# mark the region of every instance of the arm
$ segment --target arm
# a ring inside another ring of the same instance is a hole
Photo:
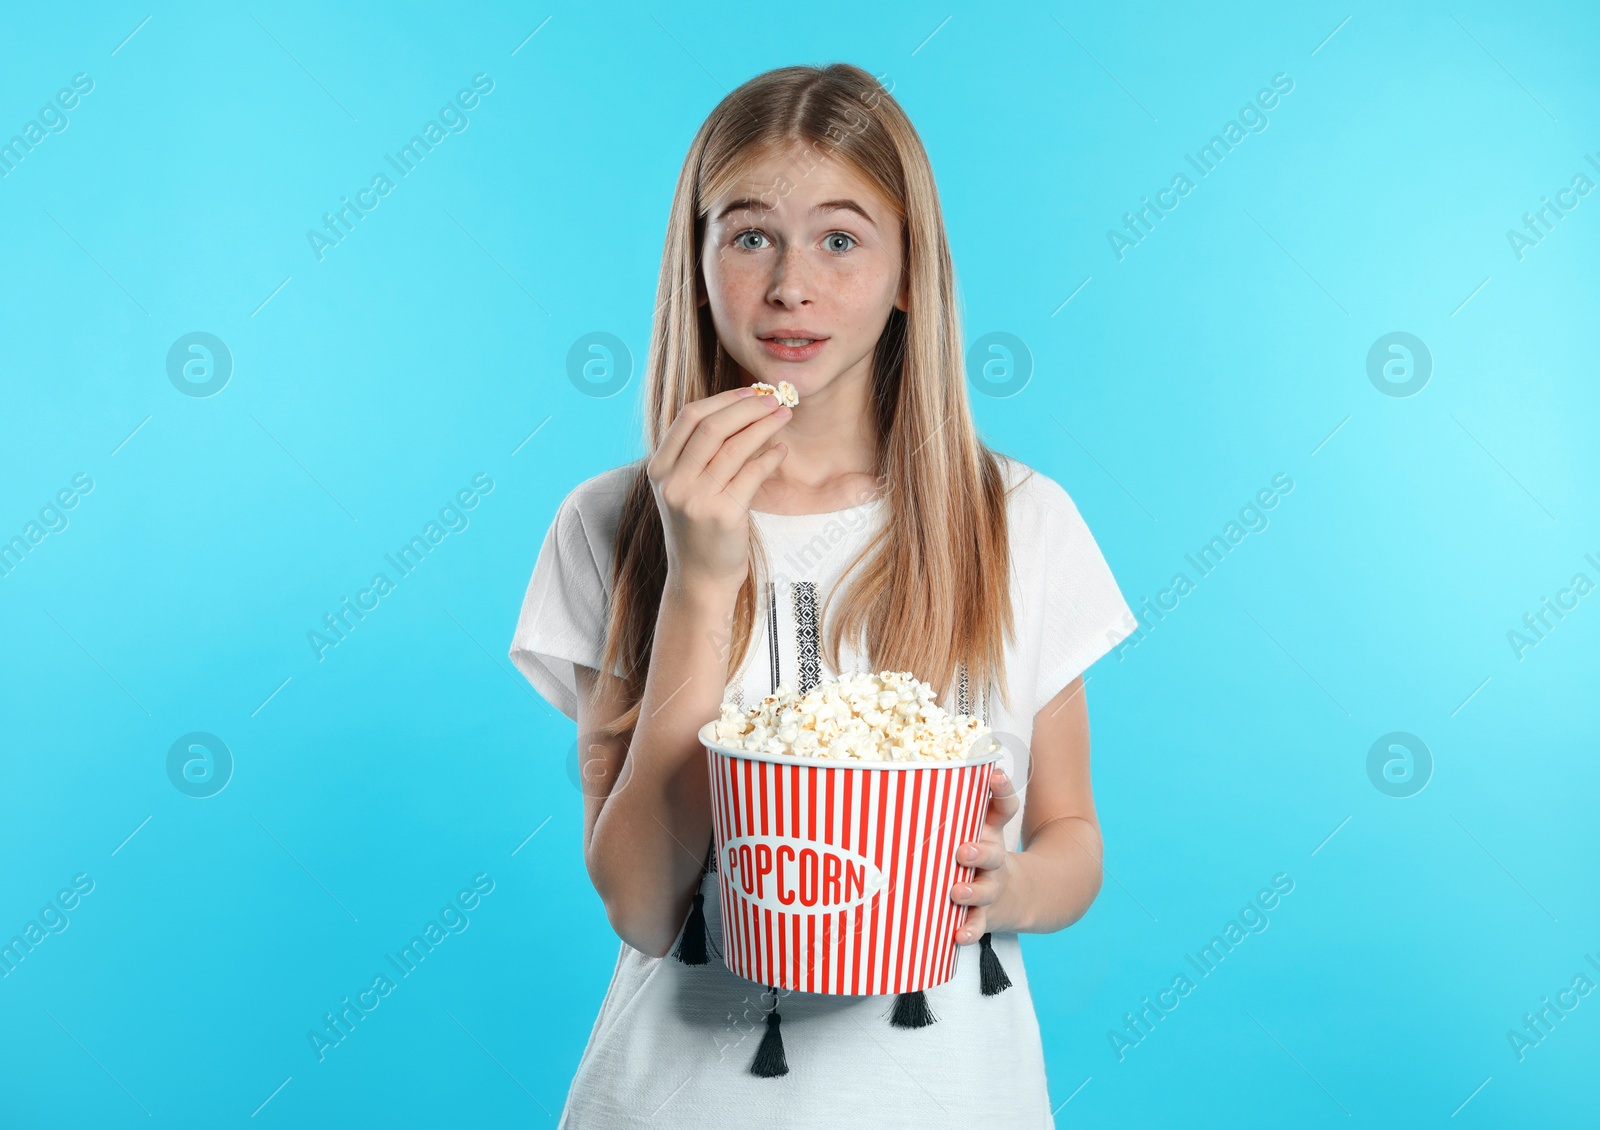
[[[981,868],[971,884],[956,884],[951,897],[971,906],[966,927],[956,938],[961,945],[976,941],[986,931],[1048,933],[1067,927],[1083,916],[1101,888],[1103,846],[1093,800],[1089,768],[1089,730],[1082,676],[1069,684],[1036,715],[1031,738],[1031,767],[1022,833],[1023,851],[1006,852],[999,831],[1021,803],[1011,782],[996,769],[994,793],[983,834],[976,848],[963,844],[958,859]]]
[[[706,753],[696,736],[699,726],[717,716],[724,691],[727,656],[711,630],[731,618],[735,594],[689,591],[669,585],[663,596],[638,724],[632,732],[612,739],[596,733],[601,723],[624,712],[627,705],[621,695],[621,680],[586,667],[578,667],[580,766],[584,789],[584,853],[586,866],[614,929],[630,946],[651,956],[664,957],[682,925],[698,882],[712,832]],[[591,705],[590,694],[601,680],[600,697]]]
[[[764,446],[792,414],[769,396],[757,397],[746,387],[692,402],[681,410],[648,463],[647,471],[662,518],[668,563],[637,722],[629,732],[607,739],[598,727],[624,714],[628,705],[618,678],[582,667],[577,674],[580,756],[585,786],[585,863],[615,930],[630,946],[648,955],[664,957],[685,921],[712,835],[707,757],[697,738],[698,727],[718,716],[728,674],[728,653],[722,643],[749,568],[749,505],[755,493],[785,457],[784,445]]]

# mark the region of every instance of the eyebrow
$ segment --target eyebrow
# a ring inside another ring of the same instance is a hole
[[[872,217],[861,205],[850,199],[839,199],[822,202],[813,207],[812,214],[839,211],[850,211],[859,215],[870,224],[877,226]],[[719,222],[731,214],[742,211],[765,211],[758,199],[742,198],[731,202],[719,211],[714,218],[714,222]]]

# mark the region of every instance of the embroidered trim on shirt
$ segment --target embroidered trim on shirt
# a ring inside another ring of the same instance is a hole
[[[816,588],[814,583],[801,581],[793,584],[793,597],[796,643],[796,659],[798,670],[798,692],[804,694],[817,685],[821,680],[818,640],[818,629],[816,603]]]
[[[981,704],[978,711],[973,711],[972,695],[967,668],[964,660],[959,666],[959,676],[956,713],[973,714],[981,712],[981,719],[984,725],[990,725],[990,687],[987,681],[979,691],[979,700]]]
[[[776,583],[769,580],[766,584],[767,592],[767,603],[769,615],[768,631],[769,649],[769,665],[771,688],[770,693],[776,694],[778,686],[780,673],[778,641],[778,622],[775,595]]]

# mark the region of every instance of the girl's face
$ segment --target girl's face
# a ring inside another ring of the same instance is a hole
[[[704,281],[699,300],[710,305],[715,329],[723,348],[751,381],[791,381],[802,400],[838,382],[870,377],[872,355],[892,308],[908,309],[903,275],[901,223],[886,200],[867,182],[837,161],[798,150],[754,163],[729,192],[711,201],[700,258]]]

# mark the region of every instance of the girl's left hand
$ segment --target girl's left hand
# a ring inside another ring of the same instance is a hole
[[[1013,879],[1013,862],[1003,840],[1003,826],[1020,810],[1021,802],[1010,778],[996,765],[991,772],[991,797],[979,841],[960,844],[957,853],[957,863],[977,868],[971,883],[955,883],[951,889],[951,898],[956,904],[969,906],[965,924],[957,933],[956,942],[963,945],[978,941],[989,929],[987,908],[996,902],[1009,887]]]

